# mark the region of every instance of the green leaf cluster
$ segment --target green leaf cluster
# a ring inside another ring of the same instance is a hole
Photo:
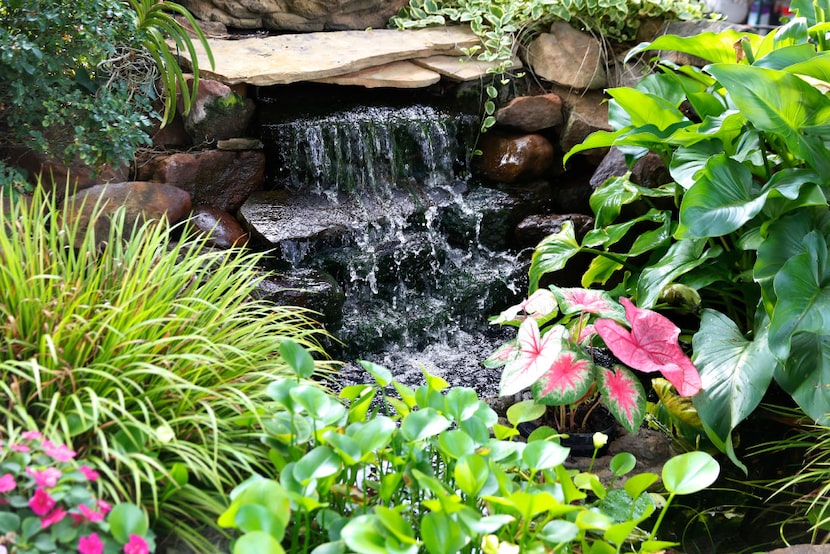
[[[184,91],[185,110],[189,107],[198,79],[198,67],[194,67],[195,83],[189,91],[176,59],[166,41],[170,40],[180,49],[193,50],[192,40],[173,14],[188,18],[204,45],[205,38],[186,9],[170,1],[136,0],[59,0],[52,2],[33,0],[10,0],[0,5],[0,136],[4,141],[34,149],[64,163],[80,162],[93,167],[130,161],[139,147],[150,144],[148,133],[154,120],[159,117],[153,104],[157,97],[156,80],[160,75],[164,94],[164,123],[174,116],[177,83]]]
[[[619,454],[609,462],[615,483],[604,486],[594,473],[568,470],[562,465],[569,453],[549,427],[535,431],[526,442],[513,442],[517,424],[534,415],[515,405],[508,414],[510,425],[500,424],[496,413],[467,388],[449,388],[445,380],[425,373],[426,383],[415,390],[395,381],[387,368],[368,362],[360,362],[376,382],[345,387],[337,397],[305,383],[310,358],[299,345],[284,341],[280,349],[297,374],[269,384],[267,391],[278,407],[265,422],[266,437],[280,480],[252,477],[232,492],[230,505],[218,522],[243,533],[234,545],[234,553],[255,551],[265,553],[301,552],[416,553],[496,552],[500,546],[522,552],[577,551],[609,553],[636,550],[651,552],[672,544],[656,540],[659,518],[649,534],[640,527],[656,509],[654,494],[647,491],[659,476],[646,472],[621,481],[637,464],[632,454]],[[718,465],[707,453],[695,452],[675,457],[666,464],[662,476],[670,498],[708,488],[718,475]]]
[[[640,307],[681,305],[684,312],[700,315],[700,326],[693,338],[694,363],[700,370],[704,390],[693,401],[713,442],[735,459],[731,431],[757,407],[773,378],[811,418],[826,423],[830,407],[830,277],[828,266],[830,143],[827,52],[822,47],[825,24],[814,15],[828,12],[828,3],[793,2],[799,16],[765,36],[731,30],[685,38],[666,35],[633,51],[678,50],[713,62],[703,68],[662,63],[635,87],[610,89],[609,119],[614,131],[594,133],[565,156],[597,147],[617,146],[631,163],[650,151],[662,157],[674,181],[652,190],[636,186],[625,176],[608,180],[591,198],[597,227],[578,242],[571,226],[543,241],[536,250],[530,274],[535,287],[544,274],[561,269],[576,253],[587,252],[595,256],[583,278],[583,285],[615,283],[619,293],[634,297]],[[635,203],[643,215],[630,216]]]
[[[190,236],[186,228],[173,229],[162,220],[126,226],[124,208],[105,216],[101,206],[90,207],[89,221],[77,216],[80,206],[67,199],[61,205],[43,195],[39,186],[33,197],[11,202],[9,210],[0,213],[0,390],[3,397],[0,418],[24,428],[38,428],[75,446],[102,476],[103,488],[113,498],[129,498],[146,507],[159,530],[170,529],[205,547],[199,526],[214,524],[226,491],[253,472],[263,472],[270,467],[266,449],[258,442],[266,385],[289,369],[278,348],[284,339],[291,338],[323,356],[318,341],[323,334],[309,313],[252,298],[265,274],[256,266],[262,256],[239,249],[216,251],[209,249],[205,237]],[[316,361],[312,366],[322,371],[328,364]],[[173,231],[184,233],[177,242],[170,236]]]

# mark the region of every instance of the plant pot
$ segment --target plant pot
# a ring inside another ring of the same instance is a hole
[[[602,456],[606,452],[611,441],[615,435],[616,427],[614,418],[604,406],[599,405],[592,413],[588,420],[589,430],[576,432],[568,431],[558,431],[562,434],[568,434],[567,438],[560,438],[560,444],[571,449],[570,455],[577,457],[592,457],[594,450],[593,439],[595,432],[600,432],[608,436],[608,442],[598,451],[597,456]],[[554,427],[549,420],[549,416],[544,416],[538,420],[519,424],[517,428],[522,436],[526,438],[537,428],[543,425]]]

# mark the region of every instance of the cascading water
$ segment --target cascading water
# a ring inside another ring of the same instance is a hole
[[[515,301],[526,290],[517,253],[506,248],[505,219],[517,219],[507,192],[482,187],[470,181],[468,164],[477,125],[476,118],[424,105],[401,106],[363,106],[324,114],[261,122],[262,139],[269,154],[269,178],[272,188],[288,190],[309,208],[306,224],[314,228],[322,218],[331,228],[278,242],[280,254],[291,266],[316,268],[334,276],[346,292],[342,323],[333,333],[343,342],[342,356],[346,361],[362,358],[384,365],[406,383],[422,382],[421,366],[455,384],[483,388],[483,382],[498,383],[498,373],[479,366],[505,334],[488,325],[487,318]]]

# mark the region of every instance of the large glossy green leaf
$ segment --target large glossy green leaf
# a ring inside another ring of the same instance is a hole
[[[687,120],[680,110],[669,100],[634,88],[624,87],[607,89],[607,93],[615,99],[614,110],[609,110],[609,122],[615,127],[621,127],[632,125],[639,127],[646,125],[653,125],[661,129],[666,129],[672,125]]]
[[[706,69],[729,91],[732,100],[746,118],[757,128],[781,136],[793,153],[823,174],[830,174],[830,153],[819,138],[807,136],[802,133],[803,127],[826,123],[830,117],[830,100],[815,88],[798,77],[784,72],[735,64],[713,64]]]
[[[340,458],[335,451],[327,446],[318,446],[310,451],[302,458],[297,462],[293,469],[294,478],[303,485],[307,484],[313,479],[321,479],[335,474],[339,472],[341,468],[341,462]]]
[[[791,340],[794,333],[804,332],[822,335],[830,334],[830,268],[827,263],[828,253],[827,242],[821,233],[814,231],[805,236],[804,243],[806,248],[803,253],[795,255],[785,262],[773,280],[773,285],[777,299],[771,317],[769,332],[770,351],[780,361],[784,364],[791,352]]]
[[[723,155],[718,155],[710,159],[696,182],[686,193],[682,199],[676,236],[682,239],[697,239],[722,236],[736,230],[760,212],[766,200],[766,195],[761,195],[754,187],[753,176],[747,167]]]
[[[775,378],[779,385],[792,396],[803,410],[821,425],[830,425],[830,337],[825,330],[825,334],[800,333],[793,336],[791,353],[785,363],[775,374]]]
[[[670,50],[687,53],[704,59],[710,62],[736,63],[735,43],[744,38],[748,41],[754,51],[764,38],[754,33],[745,33],[729,29],[716,34],[711,32],[702,33],[689,37],[681,37],[674,35],[662,35],[650,43],[642,44],[629,51],[628,58],[643,51],[660,50]]]
[[[400,431],[406,440],[411,441],[418,441],[436,435],[449,427],[451,422],[443,416],[436,410],[432,408],[424,408],[410,413],[402,420]]]
[[[660,260],[642,271],[637,283],[637,305],[642,308],[652,308],[656,303],[665,287],[680,276],[685,274],[705,263],[710,259],[715,258],[722,253],[722,247],[715,247],[707,248],[707,241],[700,239],[682,240],[674,243]]]
[[[693,338],[693,362],[700,372],[703,389],[692,400],[701,419],[705,422],[725,441],[732,430],[754,410],[760,402],[770,383],[777,364],[768,349],[766,330],[762,330],[753,342],[746,340],[734,322],[717,311],[706,309],[702,315],[700,328]]]
[[[543,239],[533,252],[531,264],[529,271],[529,293],[534,292],[538,287],[539,281],[543,275],[563,269],[568,261],[581,250],[580,246],[576,239],[572,221],[565,221],[560,231]]]
[[[697,175],[706,165],[709,159],[724,152],[724,147],[722,142],[718,139],[708,139],[687,147],[680,147],[675,151],[669,166],[669,170],[672,177],[680,186],[687,190],[697,181]]]
[[[678,455],[668,460],[663,467],[662,474],[663,484],[670,493],[683,495],[698,492],[711,485],[719,475],[720,467],[716,460],[706,452],[694,451]]]
[[[752,66],[778,70],[787,68],[795,64],[801,64],[809,61],[816,56],[816,49],[814,45],[810,44],[799,44],[777,49],[755,62]]]
[[[792,257],[805,251],[804,237],[813,230],[815,224],[810,213],[802,211],[785,216],[769,225],[765,238],[758,248],[756,261],[753,270],[754,279],[761,285],[762,292],[768,311],[772,311],[776,297],[773,285],[773,279],[784,264]]]
[[[432,512],[426,514],[421,520],[421,538],[427,551],[431,554],[454,554],[462,550],[465,545],[469,542],[470,538],[464,534],[463,528],[459,525],[445,512]]]
[[[787,73],[806,76],[821,80],[821,81],[830,82],[830,52],[823,52],[813,56],[809,59],[801,62],[795,63],[783,68]]]
[[[251,533],[247,533],[236,541],[234,548],[234,554],[248,554],[252,552],[256,552],[260,554],[284,554],[284,550],[279,541],[266,532],[260,531],[256,531]]]

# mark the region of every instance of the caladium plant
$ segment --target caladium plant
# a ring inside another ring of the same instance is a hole
[[[678,341],[680,330],[670,320],[654,311],[637,308],[627,297],[617,301],[602,290],[552,287],[536,291],[523,302],[509,308],[493,319],[493,323],[518,326],[517,338],[500,347],[484,364],[489,367],[503,367],[499,390],[502,396],[515,394],[529,387],[535,400],[540,404],[569,407],[572,414],[580,404],[600,401],[629,432],[634,433],[642,423],[646,409],[645,391],[632,369],[647,373],[659,373],[674,385],[681,396],[695,395],[701,388],[700,376],[692,363],[682,350]],[[609,368],[593,362],[590,347],[603,344],[622,362]]]

